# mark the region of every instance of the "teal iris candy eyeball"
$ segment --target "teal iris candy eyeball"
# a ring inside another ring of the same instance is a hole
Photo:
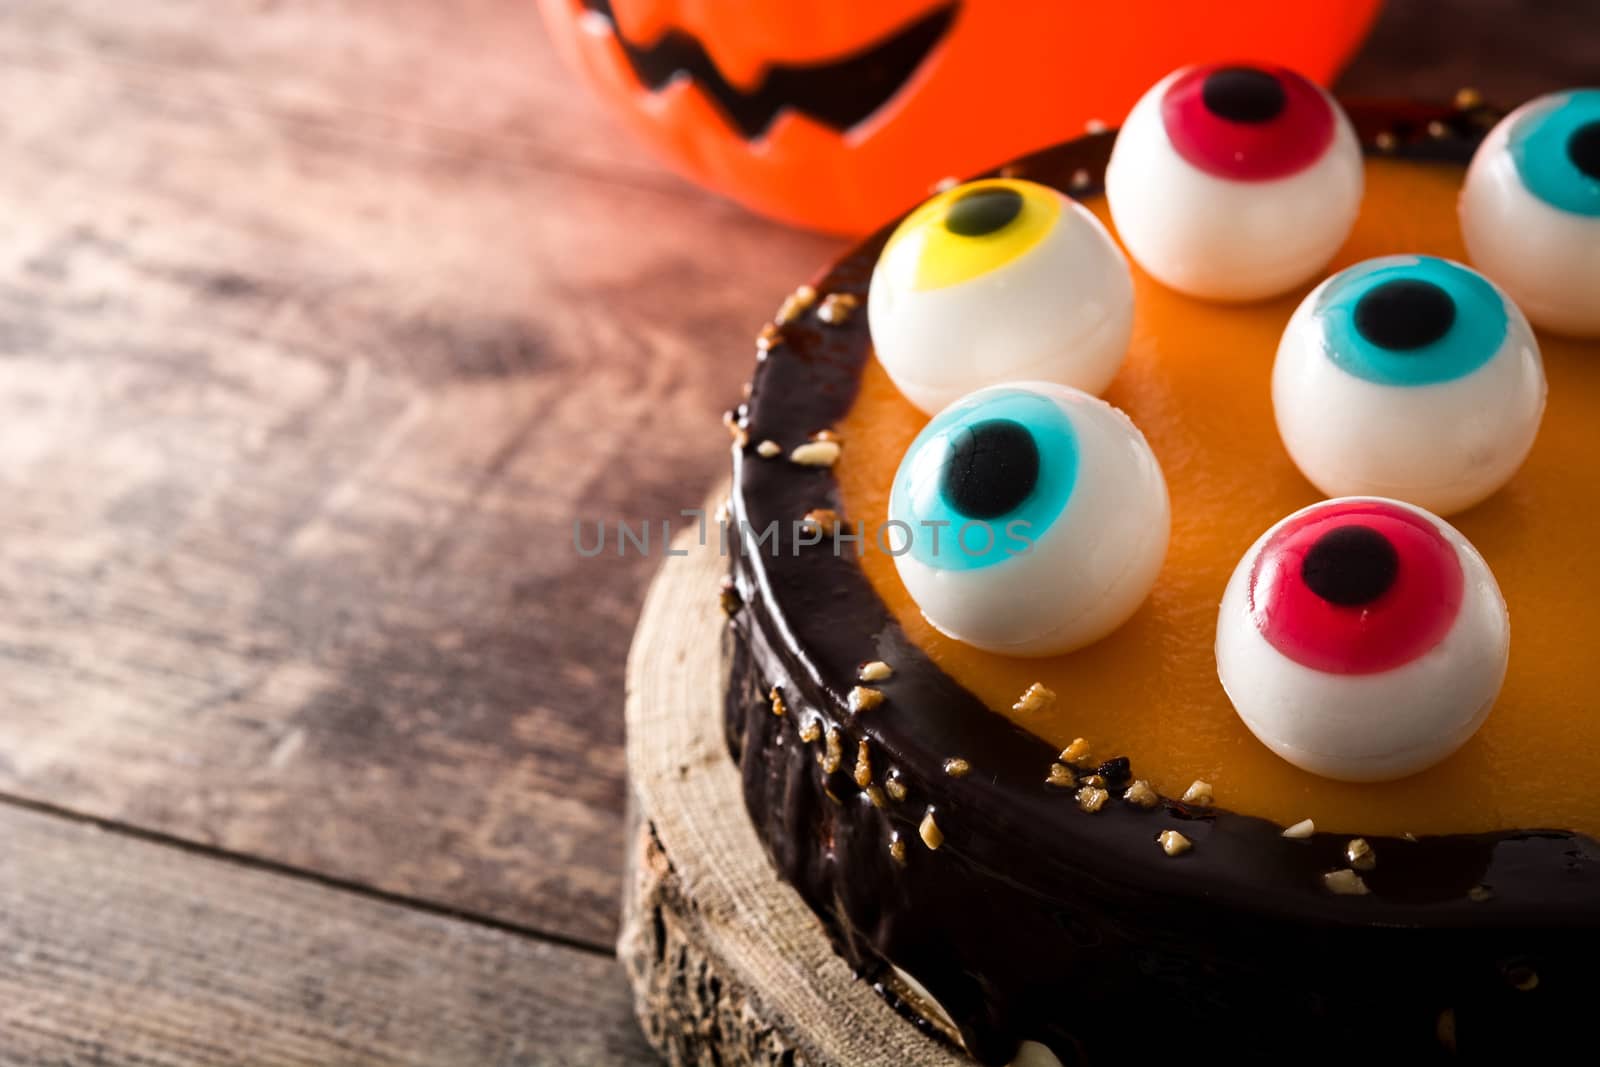
[[[1463,236],[1472,263],[1505,289],[1538,327],[1576,336],[1600,336],[1600,89],[1584,89],[1542,96],[1511,113],[1493,129],[1476,152],[1468,172],[1459,207]]]
[[[1282,336],[1271,378],[1275,416],[1286,449],[1303,474],[1328,496],[1381,496],[1399,499],[1442,515],[1457,512],[1483,500],[1510,480],[1533,446],[1545,405],[1547,386],[1538,344],[1523,314],[1485,277],[1457,263],[1428,256],[1389,256],[1358,263],[1323,282],[1297,307]]]
[[[1170,506],[1162,470],[1141,433],[1123,413],[1085,392],[1052,383],[1022,381],[974,391],[939,413],[914,440],[896,472],[889,504],[889,540],[900,577],[927,620],[942,633],[987,651],[1020,656],[1049,656],[1091,644],[1121,625],[1147,597],[1164,559],[1170,531]]]

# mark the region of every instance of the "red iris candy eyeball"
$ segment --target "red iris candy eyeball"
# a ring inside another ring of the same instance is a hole
[[[1384,498],[1352,497],[1325,501],[1291,515],[1267,531],[1240,561],[1224,594],[1218,621],[1216,651],[1220,681],[1242,719],[1261,741],[1287,761],[1316,774],[1349,781],[1384,781],[1420,771],[1454,753],[1484,722],[1504,681],[1509,649],[1509,615],[1497,584],[1484,559],[1458,531],[1424,509]]]
[[[1113,218],[1127,250],[1146,271],[1170,287],[1208,300],[1253,300],[1283,293],[1312,278],[1333,256],[1350,232],[1358,212],[1365,179],[1360,144],[1347,118],[1328,94],[1295,72],[1279,67],[1215,65],[1182,69],[1162,80],[1136,104],[1119,133],[1107,171],[1106,189]]]

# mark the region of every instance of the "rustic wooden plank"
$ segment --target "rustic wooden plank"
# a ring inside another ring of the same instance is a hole
[[[1537,4],[1514,0],[1472,0],[1444,5],[1418,0],[1386,0],[1370,38],[1338,83],[1339,91],[1354,95],[1445,100],[1461,87],[1475,87],[1492,103],[1509,108],[1547,91],[1595,84],[1600,78],[1600,23],[1593,0],[1546,0]]]
[[[387,903],[0,804],[0,1062],[16,1067],[74,1064],[137,1064],[147,1067],[247,1064],[257,1067],[330,1067],[334,1065],[642,1064],[654,1062],[633,1018],[630,993],[614,959]]]
[[[781,231],[664,177],[648,181],[550,162],[557,147],[439,126],[482,69],[542,54],[532,26],[426,51],[423,40],[449,37],[433,4],[165,0],[132,6],[66,1],[0,7],[0,94],[21,102],[0,123],[0,542],[0,791],[601,945],[613,939],[622,841],[621,701],[626,644],[652,559],[579,560],[571,548],[573,518],[662,517],[694,504],[726,461],[717,416],[747,372],[751,338],[779,295],[826,258],[830,243]],[[386,85],[419,80],[442,87],[399,120],[367,109],[367,78]],[[278,49],[220,41],[287,18]],[[556,106],[534,89],[495,106],[504,115]],[[339,58],[361,41],[360,76],[345,78]]]

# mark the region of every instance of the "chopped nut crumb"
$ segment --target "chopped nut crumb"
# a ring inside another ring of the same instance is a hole
[[[1381,152],[1391,152],[1398,146],[1398,139],[1394,133],[1388,131],[1384,131],[1377,134],[1374,140],[1375,145]]]
[[[832,774],[838,771],[842,762],[842,743],[841,732],[837,726],[827,728],[826,738],[824,751],[818,755],[818,761],[826,774]]]
[[[1454,106],[1459,110],[1469,110],[1481,106],[1483,102],[1482,94],[1476,89],[1469,87],[1463,87],[1456,92],[1454,99]]]
[[[885,788],[891,798],[897,801],[903,801],[907,795],[907,791],[903,781],[899,776],[898,772],[894,772],[886,779]]]
[[[1079,737],[1074,739],[1059,755],[1059,759],[1064,762],[1080,766],[1087,766],[1092,760],[1089,743],[1083,738]]]
[[[1124,800],[1136,807],[1148,810],[1154,808],[1159,802],[1159,796],[1152,788],[1146,780],[1138,779],[1131,783],[1122,796]]]
[[[816,531],[824,535],[830,535],[843,528],[842,520],[836,509],[818,508],[807,512],[801,522],[806,529]]]
[[[1325,887],[1336,895],[1367,895],[1370,891],[1362,877],[1355,870],[1342,869],[1324,873],[1323,880]]]
[[[789,460],[798,465],[814,467],[831,467],[839,458],[842,446],[836,441],[821,440],[823,441],[807,441],[795,447],[790,453]]]
[[[944,843],[944,835],[937,824],[933,809],[929,807],[919,827],[919,833],[925,845],[931,850],[936,850]]]
[[[1085,129],[1088,134],[1097,134],[1105,132],[1109,129],[1108,124],[1103,120],[1096,118],[1092,118],[1085,123]]]
[[[770,691],[769,697],[773,714],[780,717],[786,713],[787,707],[782,697],[780,689],[775,686]]]
[[[817,318],[830,325],[839,325],[845,323],[851,316],[859,304],[859,299],[851,293],[833,293],[824,298],[817,312]]]
[[[859,788],[866,789],[872,782],[872,773],[868,740],[862,739],[858,744],[858,749],[853,777]]]
[[[1185,836],[1176,830],[1168,829],[1160,833],[1157,838],[1158,843],[1167,856],[1174,857],[1182,854],[1192,849],[1192,842]]]
[[[888,664],[882,661],[870,661],[858,667],[858,680],[865,682],[878,682],[886,680],[892,676],[893,670]]]
[[[788,324],[796,319],[815,302],[817,295],[816,290],[810,285],[801,285],[785,298],[775,317],[775,322],[780,326]]]
[[[949,776],[958,778],[965,777],[971,770],[970,764],[965,758],[953,757],[945,760],[943,764],[943,770]]]
[[[753,393],[753,381],[747,380],[741,385],[741,394],[743,399],[749,400]]]
[[[1360,871],[1370,871],[1376,866],[1377,860],[1376,855],[1368,842],[1363,838],[1350,839],[1346,848],[1346,858],[1352,869]]]
[[[758,334],[757,343],[758,352],[764,355],[783,341],[782,333],[776,324],[767,323]]]
[[[1125,756],[1119,756],[1102,762],[1096,772],[1112,785],[1118,785],[1129,780],[1131,776],[1131,769],[1130,760]]]
[[[1056,693],[1039,683],[1035,682],[1018,699],[1013,706],[1013,711],[1018,713],[1029,714],[1042,712],[1052,706],[1056,699]]]
[[[808,439],[812,441],[832,442],[843,443],[843,439],[841,435],[832,429],[822,429],[810,435]]]
[[[1077,786],[1076,778],[1071,769],[1061,763],[1052,763],[1045,784],[1057,787]]]
[[[1214,802],[1214,794],[1213,787],[1207,782],[1197,779],[1188,788],[1182,798],[1182,802],[1199,807],[1210,807]]]
[[[1093,177],[1087,169],[1079,168],[1072,173],[1069,180],[1069,188],[1074,191],[1080,192],[1088,188],[1093,182]]]
[[[1082,776],[1078,780],[1080,785],[1098,788],[1105,788],[1106,781],[1104,777],[1097,773],[1093,773]]]
[[[1290,839],[1308,839],[1316,833],[1315,826],[1313,819],[1306,818],[1284,829],[1281,836]]]
[[[870,785],[865,791],[868,798],[874,807],[881,809],[887,806],[887,799],[884,794],[882,789],[876,785]]]
[[[820,721],[814,717],[803,722],[798,731],[798,735],[801,741],[807,743],[815,742],[822,737],[822,727]]]
[[[1079,807],[1086,812],[1093,813],[1100,811],[1108,799],[1109,795],[1105,789],[1094,786],[1084,786],[1077,791],[1076,798]]]
[[[897,864],[904,865],[906,861],[906,850],[905,845],[897,831],[892,837],[889,848],[890,856]]]
[[[731,580],[725,578],[719,587],[719,603],[724,614],[730,617],[736,614],[741,609],[743,602],[738,590]]]
[[[1401,835],[1404,840],[1411,843],[1417,843],[1418,839],[1416,835],[1410,832],[1406,832]]]
[[[1444,139],[1450,136],[1451,131],[1447,124],[1438,120],[1432,120],[1427,125],[1427,131],[1430,137],[1437,139]]]
[[[781,446],[773,440],[768,439],[760,442],[757,446],[756,450],[758,455],[763,458],[772,458],[782,452]]]
[[[728,411],[723,414],[722,420],[725,427],[736,444],[741,448],[745,447],[748,443],[748,431],[739,424],[738,420],[732,411]]]
[[[1486,902],[1494,897],[1492,889],[1488,885],[1479,884],[1471,888],[1468,893],[1469,900],[1478,903]]]
[[[855,686],[848,695],[848,705],[852,713],[858,714],[875,708],[883,703],[884,695],[880,690],[863,686]]]

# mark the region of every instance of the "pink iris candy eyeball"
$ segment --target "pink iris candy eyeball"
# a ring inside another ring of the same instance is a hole
[[[1214,65],[1181,69],[1163,79],[1137,102],[1118,135],[1107,170],[1105,191],[1122,244],[1141,267],[1168,287],[1202,299],[1246,302],[1284,293],[1311,279],[1326,265],[1346,239],[1358,215],[1364,184],[1364,165],[1359,140],[1344,113],[1327,93],[1300,75],[1280,67]]]
[[[1495,126],[1474,155],[1458,206],[1464,239],[1472,263],[1504,288],[1535,325],[1561,334],[1600,338],[1600,88],[1545,95],[1517,109]]]
[[[1510,634],[1507,608],[1489,565],[1457,530],[1422,508],[1381,497],[1347,497],[1314,504],[1273,525],[1244,555],[1225,590],[1217,623],[1216,656],[1220,681],[1245,725],[1276,754],[1305,771],[1340,780],[1367,782],[1402,778],[1443,760],[1469,739],[1488,717],[1505,678]]]

